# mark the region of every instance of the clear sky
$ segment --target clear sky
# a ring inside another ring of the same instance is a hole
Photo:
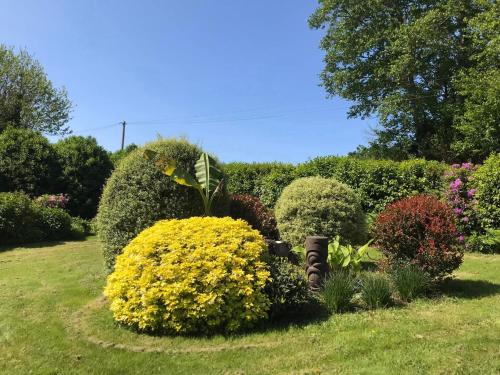
[[[323,66],[323,52],[318,48],[322,32],[309,29],[307,19],[317,5],[316,1],[292,0],[169,0],[143,1],[121,0],[105,1],[83,0],[0,0],[0,43],[25,48],[39,60],[56,86],[65,86],[75,107],[70,125],[75,134],[92,135],[109,151],[120,148],[121,128],[117,123],[123,120],[128,121],[126,143],[142,144],[157,137],[184,136],[219,156],[222,161],[278,161],[300,162],[319,155],[344,154],[367,142],[374,120],[347,119],[346,113],[349,103],[338,98],[327,99],[324,89],[320,86],[319,74]]]

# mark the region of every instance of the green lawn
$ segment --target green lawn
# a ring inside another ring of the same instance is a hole
[[[150,337],[136,334],[115,325],[100,296],[104,281],[102,259],[96,239],[92,237],[86,241],[36,245],[13,249],[1,249],[0,256],[0,373],[11,374],[260,374],[409,374],[500,374],[500,255],[468,255],[455,280],[445,286],[442,297],[417,301],[405,307],[398,307],[370,312],[357,312],[334,316],[326,320],[299,326],[289,326],[228,338],[184,338]]]

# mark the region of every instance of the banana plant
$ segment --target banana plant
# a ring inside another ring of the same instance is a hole
[[[205,216],[210,216],[212,213],[212,205],[215,197],[220,194],[223,188],[223,172],[218,168],[217,163],[211,156],[206,153],[202,153],[195,165],[195,177],[183,168],[178,166],[176,161],[154,151],[146,149],[144,153],[145,158],[153,162],[159,170],[177,183],[185,186],[195,188],[200,194],[203,203]]]

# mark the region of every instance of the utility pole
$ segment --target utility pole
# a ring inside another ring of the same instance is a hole
[[[122,131],[121,146],[121,150],[125,149],[124,148],[125,135],[126,121],[124,121],[120,124],[122,124]]]

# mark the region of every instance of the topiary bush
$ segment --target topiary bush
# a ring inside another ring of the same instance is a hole
[[[431,196],[421,195],[403,199],[388,206],[377,218],[374,224],[374,233],[377,245],[387,257],[390,264],[395,264],[401,262],[407,262],[417,265],[434,278],[438,279],[447,275],[460,266],[463,256],[463,249],[458,243],[455,216],[450,206]]]
[[[67,208],[71,215],[89,219],[95,216],[100,197],[105,181],[110,175],[113,169],[113,165],[106,150],[97,144],[96,139],[92,137],[72,136],[59,141],[55,145],[55,149],[57,153],[62,170],[61,183],[59,190],[65,192],[70,198],[67,204]]]
[[[105,185],[99,206],[96,224],[99,238],[102,244],[106,266],[109,271],[113,269],[115,258],[133,237],[160,219],[186,218],[203,214],[203,206],[199,194],[195,189],[177,184],[170,178],[161,173],[155,166],[143,156],[144,149],[149,149],[162,153],[167,157],[176,160],[178,165],[187,170],[190,174],[194,174],[194,166],[202,151],[197,147],[184,140],[168,139],[162,139],[146,145],[132,152],[122,160]],[[225,192],[216,198],[215,209],[222,214],[227,210],[227,196]]]
[[[318,177],[299,178],[285,188],[277,203],[275,211],[281,238],[295,245],[302,245],[307,235],[324,235],[331,239],[338,235],[342,237],[346,242],[357,242],[364,239],[364,216],[359,198],[355,191],[346,185],[335,180]]]
[[[57,188],[60,175],[60,167],[56,153],[53,147],[41,133],[31,130],[10,127],[0,133],[0,191],[7,192],[18,191],[22,191],[31,196],[38,196],[44,194],[57,192]]]
[[[194,217],[181,220],[163,220],[143,231],[127,245],[122,254],[117,257],[115,271],[108,277],[105,293],[111,303],[110,307],[116,320],[125,325],[141,331],[160,333],[197,333],[234,332],[266,317],[270,302],[263,290],[270,275],[265,263],[262,259],[266,250],[265,242],[260,234],[243,221],[229,218],[203,217]]]
[[[264,237],[277,240],[279,237],[276,220],[273,212],[265,206],[262,203],[258,198],[247,194],[243,195],[231,195],[230,200],[229,213],[232,218],[237,219],[242,219],[249,223],[252,227],[260,232]]]
[[[476,172],[473,176],[474,180],[473,183],[476,189],[477,209],[477,213],[480,221],[483,228],[500,228],[500,153],[492,154]]]
[[[299,312],[307,306],[312,300],[309,290],[309,286],[302,268],[291,264],[286,258],[270,255],[266,258],[270,273],[270,278],[267,283],[265,288],[265,292],[271,302],[269,314],[270,318],[277,318],[292,314]]]

